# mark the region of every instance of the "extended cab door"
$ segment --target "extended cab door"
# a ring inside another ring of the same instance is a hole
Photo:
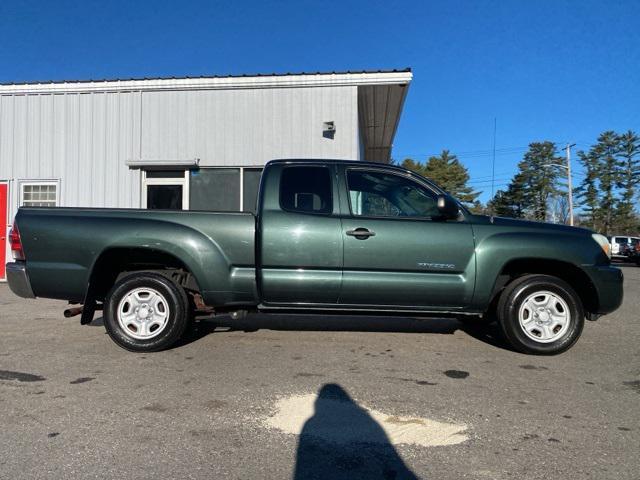
[[[309,162],[295,163],[271,163],[264,172],[258,230],[258,282],[263,303],[272,304],[337,304],[342,275],[343,241],[339,211],[335,165]]]
[[[428,184],[411,175],[385,168],[357,167],[340,167],[341,191],[348,193],[341,204],[343,214],[342,231],[344,242],[344,262],[343,279],[339,302],[344,305],[381,306],[453,310],[466,307],[471,303],[474,288],[475,274],[474,242],[471,226],[463,220],[438,220],[437,194]]]

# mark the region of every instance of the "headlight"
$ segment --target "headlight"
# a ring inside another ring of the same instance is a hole
[[[600,234],[592,234],[592,237],[600,246],[609,259],[611,259],[611,250],[610,245],[608,239],[604,236]]]

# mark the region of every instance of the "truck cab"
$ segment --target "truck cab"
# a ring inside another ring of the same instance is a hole
[[[339,305],[344,308],[464,310],[470,306],[474,289],[475,271],[473,232],[463,209],[456,205],[449,216],[438,208],[438,201],[453,203],[438,187],[403,169],[380,165],[342,162],[308,162],[276,162],[269,165],[261,187],[258,224],[260,257],[258,263],[263,304],[271,306],[301,304],[318,307]]]

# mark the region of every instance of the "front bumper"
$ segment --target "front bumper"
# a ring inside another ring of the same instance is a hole
[[[26,269],[26,264],[23,262],[12,262],[6,264],[6,275],[9,286],[13,293],[24,298],[35,298],[28,276]]]
[[[592,313],[605,314],[610,313],[619,308],[623,300],[623,274],[621,269],[611,266],[594,266],[586,269],[587,273],[594,285],[598,296],[598,311]]]

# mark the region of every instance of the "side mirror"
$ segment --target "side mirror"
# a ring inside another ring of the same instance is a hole
[[[448,219],[453,219],[458,217],[459,211],[459,207],[456,201],[449,195],[442,194],[437,196],[437,207],[440,214],[443,218]]]

